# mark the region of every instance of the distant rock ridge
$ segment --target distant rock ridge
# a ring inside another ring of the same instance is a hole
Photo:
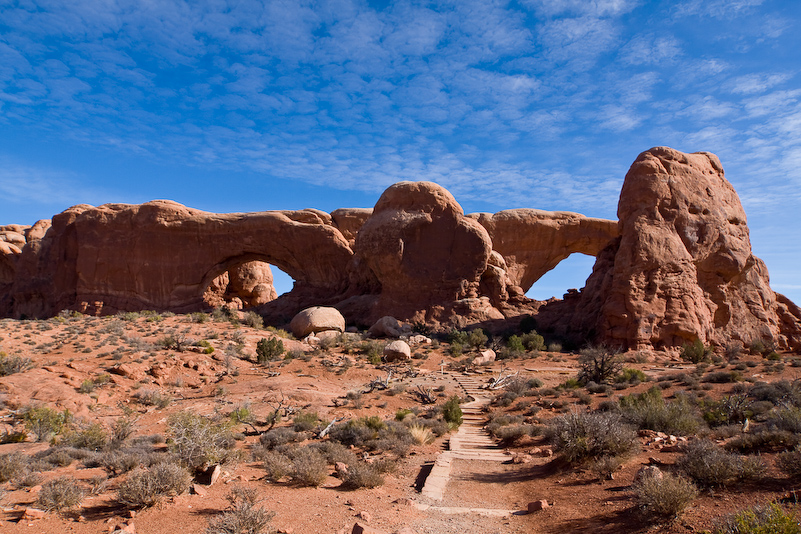
[[[315,209],[223,214],[206,213],[164,199],[137,205],[75,206],[35,226],[0,226],[0,315],[11,317],[48,317],[66,308],[93,314],[149,309],[191,312],[221,305],[257,309],[269,322],[286,324],[298,311],[313,306],[335,306],[350,324],[369,325],[384,316],[441,327],[480,325],[501,330],[526,315],[535,315],[540,327],[563,337],[606,342],[632,349],[676,346],[693,339],[722,344],[731,338],[745,342],[758,338],[783,347],[801,347],[801,312],[792,302],[770,290],[765,264],[752,255],[745,214],[716,157],[708,153],[686,154],[661,146],[639,155],[624,181],[616,221],[590,218],[575,213],[520,209],[466,215],[449,191],[431,182],[400,182],[385,190],[373,209],[343,208],[329,214]],[[577,252],[598,257],[586,287],[548,304],[524,297],[532,284],[566,257]],[[276,299],[270,264],[286,272],[296,281],[292,290]]]

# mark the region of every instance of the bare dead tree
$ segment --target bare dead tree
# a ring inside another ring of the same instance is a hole
[[[338,421],[343,420],[335,418],[318,434],[318,438],[322,439],[323,438],[328,434],[331,429]]]
[[[491,378],[487,388],[491,390],[495,390],[500,389],[508,385],[511,380],[515,378],[519,375],[519,371],[514,373],[510,373],[504,374],[505,370],[504,366],[499,372],[497,377]]]
[[[416,390],[413,391],[413,392],[423,404],[434,404],[436,401],[431,388],[425,388],[421,385],[418,385]]]

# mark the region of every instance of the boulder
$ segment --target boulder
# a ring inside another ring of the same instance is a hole
[[[368,334],[373,337],[390,337],[397,338],[412,331],[408,325],[402,324],[392,316],[384,316],[377,320],[368,330]]]
[[[478,356],[473,359],[473,365],[485,365],[489,363],[494,362],[496,358],[496,354],[494,350],[490,349],[485,350],[480,352]]]
[[[300,339],[314,333],[334,330],[332,331],[345,332],[345,319],[337,309],[329,307],[316,306],[300,311],[292,320],[290,324],[290,328],[294,336]]]
[[[389,343],[384,347],[383,354],[384,361],[389,362],[409,360],[411,356],[411,351],[409,346],[405,341],[397,340]]]
[[[664,474],[658,467],[654,466],[642,466],[637,472],[634,477],[633,484],[636,485],[641,483],[647,479],[655,479],[660,480],[664,478]]]
[[[550,507],[548,501],[543,499],[544,500],[539,500],[528,503],[527,509],[528,513],[531,513],[545,509]]]

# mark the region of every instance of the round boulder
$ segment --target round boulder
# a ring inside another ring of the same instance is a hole
[[[294,336],[300,339],[305,337],[310,334],[324,331],[335,330],[341,332],[345,332],[345,320],[341,313],[335,308],[315,306],[304,310],[300,312],[294,317],[290,323],[290,328]]]
[[[389,342],[385,347],[383,353],[384,360],[387,362],[410,360],[411,356],[410,346],[405,342],[400,340]]]

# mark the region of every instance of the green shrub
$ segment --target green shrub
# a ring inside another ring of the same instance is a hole
[[[482,329],[478,328],[473,330],[468,334],[467,339],[467,345],[474,349],[478,349],[484,347],[488,341],[488,337]]]
[[[642,371],[638,369],[628,368],[623,368],[620,374],[615,378],[615,382],[622,383],[633,383],[646,382],[648,379],[647,375]]]
[[[37,507],[47,511],[60,511],[64,509],[69,509],[79,505],[84,496],[84,492],[73,477],[67,476],[62,476],[51,480],[43,484],[37,499]]]
[[[459,404],[460,404],[460,400],[458,396],[453,396],[443,405],[442,414],[445,421],[452,426],[457,427],[463,423],[463,414]]]
[[[659,387],[655,386],[645,392],[637,395],[631,395],[621,398],[619,405],[625,420],[640,429],[648,429],[669,434],[690,435],[697,431],[699,423],[696,411],[683,397],[672,402],[665,402]]]
[[[188,489],[191,479],[190,474],[180,466],[170,463],[163,462],[154,465],[148,469],[137,468],[128,475],[127,479],[119,484],[117,492],[117,501],[124,505],[137,508],[149,507],[159,503],[165,497],[172,494],[180,494]]]
[[[316,412],[310,412],[300,411],[293,419],[293,427],[295,431],[300,432],[315,430],[320,423],[320,418]]]
[[[638,443],[636,433],[623,422],[619,414],[608,412],[598,412],[586,413],[573,412],[554,418],[548,424],[547,435],[553,446],[553,450],[559,453],[570,463],[577,463],[604,456],[617,456],[626,454],[634,450]]]
[[[545,350],[546,346],[543,336],[539,335],[536,331],[532,331],[525,334],[520,337],[522,343],[526,350],[531,351],[538,351]]]
[[[513,335],[508,338],[506,345],[508,349],[514,353],[521,353],[525,352],[525,346],[521,337],[516,335]]]
[[[685,343],[681,349],[680,356],[683,360],[696,364],[707,360],[712,352],[711,347],[706,347],[700,339],[697,339],[691,343]]]
[[[285,350],[283,343],[280,338],[274,337],[269,338],[262,338],[257,342],[256,353],[258,363],[262,364],[280,359]]]
[[[92,423],[83,427],[71,428],[65,433],[61,441],[61,445],[83,449],[97,451],[104,449],[109,443],[110,439],[107,431],[103,425],[99,423]]]
[[[703,416],[704,420],[712,427],[732,424],[735,423],[742,423],[747,419],[754,415],[750,409],[751,402],[746,395],[739,394],[735,394],[707,404]]]
[[[672,475],[664,472],[662,477],[644,477],[634,488],[637,503],[647,514],[665,518],[677,516],[687,507],[698,494],[697,490],[693,483],[682,477]]]
[[[622,366],[622,361],[617,351],[603,346],[593,346],[581,350],[578,360],[579,368],[578,379],[583,385],[591,381],[598,384],[602,384],[607,382],[620,373]]]
[[[67,410],[60,412],[46,406],[39,406],[37,407],[29,407],[23,413],[23,419],[25,423],[26,429],[34,434],[38,442],[46,441],[51,437],[60,433],[67,422],[69,421],[70,415]]]
[[[801,534],[801,525],[793,512],[787,512],[776,503],[772,503],[767,506],[760,506],[745,510],[739,512],[721,522],[712,530],[713,534]]]

